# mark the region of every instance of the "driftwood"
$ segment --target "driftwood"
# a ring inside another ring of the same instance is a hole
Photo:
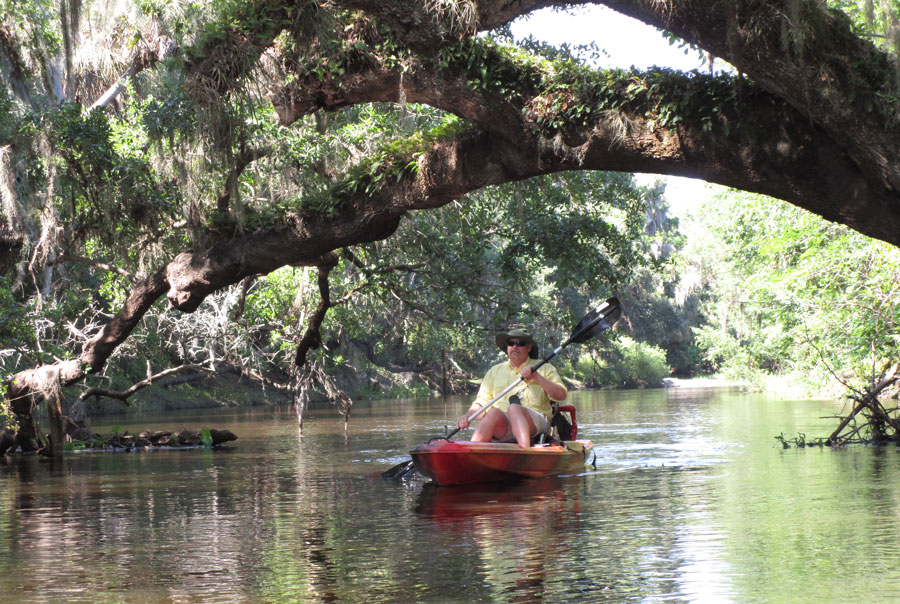
[[[895,364],[884,371],[880,378],[870,387],[865,387],[862,391],[856,390],[847,397],[855,402],[850,414],[842,418],[838,426],[824,443],[829,446],[838,447],[855,442],[878,444],[891,442],[900,443],[900,418],[897,407],[888,410],[878,398],[883,391],[898,382],[900,365]]]
[[[872,386],[865,386],[861,391],[840,380],[852,391],[847,396],[853,403],[850,413],[845,416],[839,416],[840,421],[835,430],[826,438],[807,439],[805,434],[800,434],[794,439],[785,439],[783,435],[775,437],[785,449],[790,447],[827,446],[838,448],[848,444],[900,444],[900,407],[887,408],[878,397],[886,390],[900,381],[900,364],[895,364],[883,370],[880,377],[872,380]]]

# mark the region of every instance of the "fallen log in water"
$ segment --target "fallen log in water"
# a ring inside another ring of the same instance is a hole
[[[149,449],[163,447],[171,448],[186,447],[216,447],[226,442],[236,440],[237,436],[227,430],[220,430],[207,429],[199,431],[186,430],[176,431],[145,431],[135,435],[130,434],[126,431],[121,434],[115,434],[105,439],[96,434],[88,441],[82,441],[72,440],[73,444],[83,443],[93,449],[122,449],[126,450],[139,449]]]

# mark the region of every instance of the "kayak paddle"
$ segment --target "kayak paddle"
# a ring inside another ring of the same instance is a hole
[[[539,363],[533,367],[534,372],[548,362],[567,346],[572,343],[583,343],[594,337],[600,333],[611,328],[619,318],[621,314],[621,306],[617,298],[613,297],[593,308],[582,318],[573,330],[571,336],[562,344],[555,349]],[[468,417],[468,422],[472,422],[476,417],[486,411],[525,380],[521,376],[485,405]],[[413,460],[407,460],[382,473],[382,478],[401,478],[410,474],[413,470]],[[429,441],[449,439],[461,430],[457,427],[447,435],[433,438]]]

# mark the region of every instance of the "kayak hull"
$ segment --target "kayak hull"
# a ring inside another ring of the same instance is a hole
[[[437,440],[433,442],[419,445],[410,451],[416,470],[440,485],[451,485],[506,481],[520,477],[541,477],[578,472],[584,465],[592,448],[592,441],[584,440],[567,441],[563,443],[523,448],[516,444]]]

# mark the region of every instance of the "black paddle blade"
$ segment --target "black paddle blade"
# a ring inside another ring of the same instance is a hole
[[[613,297],[602,304],[590,310],[574,329],[570,338],[570,342],[582,343],[597,335],[603,331],[611,328],[621,315],[621,306],[617,298]]]
[[[390,479],[405,478],[413,476],[415,473],[414,461],[410,459],[394,466],[381,474],[381,477],[385,479]]]

